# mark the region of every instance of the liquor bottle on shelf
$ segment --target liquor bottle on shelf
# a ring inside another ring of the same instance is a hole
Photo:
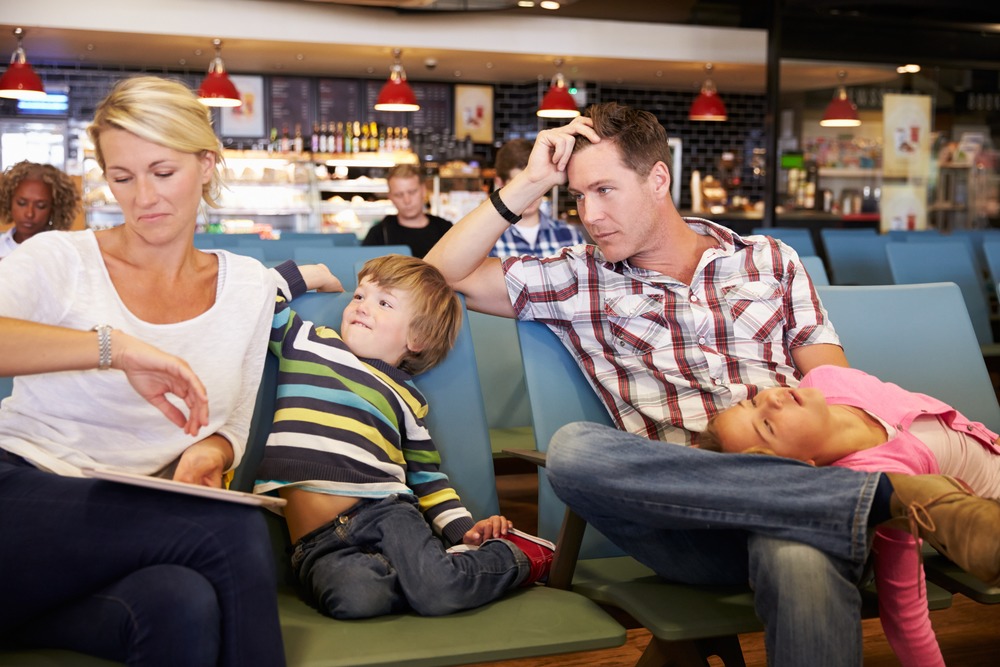
[[[361,139],[362,137],[360,123],[359,121],[353,121],[352,136],[352,152],[357,153],[361,151]]]
[[[377,152],[380,150],[379,139],[379,134],[377,124],[374,120],[369,123],[369,152]]]
[[[316,153],[320,151],[320,127],[318,122],[313,122],[313,128],[312,133],[310,139],[310,150],[312,153]]]
[[[408,151],[411,149],[411,145],[410,140],[408,136],[408,127],[402,127],[401,129],[402,135],[401,139],[400,150],[404,151]]]
[[[268,152],[271,153],[278,151],[280,148],[278,137],[278,131],[276,127],[272,127],[270,131],[270,140],[268,146]]]
[[[330,128],[330,134],[328,140],[331,145],[330,150],[331,152],[340,153],[344,152],[343,122],[337,122],[335,126],[331,121]]]
[[[285,125],[282,130],[282,134],[281,138],[280,147],[281,152],[289,152],[291,145],[291,139],[289,135],[289,130],[287,125]]]
[[[302,134],[301,124],[296,122],[295,131],[292,147],[295,154],[302,154],[304,149],[304,138]]]
[[[325,121],[321,124],[319,138],[319,150],[321,153],[332,152],[332,149],[330,148],[328,138],[327,124]]]
[[[350,153],[354,152],[352,127],[350,121],[346,121],[344,126],[343,139],[343,144],[342,153]]]
[[[368,124],[363,124],[361,131],[361,135],[360,152],[370,152],[370,135],[369,128]]]

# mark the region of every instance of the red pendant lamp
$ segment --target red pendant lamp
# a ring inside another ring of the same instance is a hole
[[[706,77],[698,95],[693,102],[689,110],[689,120],[696,121],[727,121],[728,115],[724,103],[718,95],[716,87],[710,76],[713,69],[712,63],[705,64]]]
[[[847,96],[846,88],[843,82],[846,77],[846,71],[840,70],[838,74],[839,84],[833,98],[826,109],[820,125],[826,127],[856,127],[861,125],[856,106]]]
[[[215,47],[215,56],[209,67],[208,73],[202,82],[197,93],[200,102],[211,107],[237,107],[242,105],[242,100],[238,91],[226,72],[225,66],[221,58],[221,49],[222,41],[214,38],[213,43]]]
[[[564,75],[559,70],[564,62],[557,58],[554,62],[558,72],[553,77],[549,88],[543,97],[540,105],[536,113],[538,117],[549,118],[571,119],[581,114],[573,97],[569,92]]]
[[[17,47],[11,56],[10,65],[0,78],[0,97],[19,99],[39,99],[44,98],[46,94],[41,80],[27,61],[25,53],[22,47],[22,40],[24,32],[22,28],[17,28],[13,31],[17,41]]]
[[[378,111],[395,111],[399,112],[412,111],[418,111],[420,107],[413,90],[407,81],[406,73],[401,63],[401,49],[393,49],[394,63],[391,68],[389,78],[380,91],[374,109]]]

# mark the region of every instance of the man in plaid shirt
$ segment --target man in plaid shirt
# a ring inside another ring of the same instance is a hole
[[[795,251],[768,237],[741,237],[706,220],[681,218],[671,198],[667,134],[652,114],[609,103],[593,106],[567,126],[540,132],[526,168],[450,231],[426,256],[466,298],[469,308],[494,315],[545,322],[571,351],[619,428],[586,424],[569,424],[555,434],[548,451],[547,474],[560,498],[614,542],[665,578],[688,583],[725,584],[751,582],[758,614],[764,622],[771,665],[861,665],[860,594],[857,587],[867,555],[869,528],[897,514],[907,492],[893,487],[887,476],[755,455],[726,455],[662,443],[695,444],[709,417],[772,386],[796,386],[801,375],[822,364],[848,366],[839,341]],[[568,181],[584,226],[596,245],[565,248],[553,257],[486,258],[497,239],[539,196]]]
[[[585,243],[584,235],[574,226],[552,218],[542,210],[543,199],[541,198],[522,211],[520,221],[508,227],[497,241],[490,255],[501,259],[526,255],[541,257],[554,254],[564,247]],[[495,182],[497,189],[501,188],[526,167],[534,143],[525,139],[513,139],[502,146],[497,153],[495,163],[496,176]]]

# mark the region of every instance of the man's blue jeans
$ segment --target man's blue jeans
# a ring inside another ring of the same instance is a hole
[[[275,567],[263,517],[255,508],[88,479],[69,478],[43,472],[0,449],[0,641],[18,646],[65,648],[135,665],[283,666],[284,655],[277,613]]]
[[[803,463],[771,456],[720,454],[654,441],[597,424],[578,423],[565,426],[554,435],[547,454],[547,475],[559,497],[613,542],[665,578],[686,583],[742,583],[748,581],[754,589],[757,612],[766,625],[769,659],[776,666],[861,664],[860,595],[856,586],[868,554],[867,517],[879,476],[840,468],[816,468]]]
[[[412,610],[422,615],[437,616],[480,606],[494,600],[526,578],[530,569],[527,557],[513,545],[503,540],[490,540],[471,552],[447,553],[420,512],[412,495],[394,495],[383,499],[366,501],[342,521],[337,519],[309,533],[296,543],[291,561],[304,592],[323,613],[341,619],[365,618]]]

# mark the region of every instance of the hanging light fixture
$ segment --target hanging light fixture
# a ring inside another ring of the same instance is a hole
[[[214,39],[213,43],[216,52],[205,78],[200,85],[198,92],[199,101],[207,106],[216,107],[237,107],[243,105],[239,93],[227,74],[224,64],[221,58],[222,39]]]
[[[407,81],[406,73],[401,63],[401,49],[397,48],[393,50],[394,63],[391,68],[389,78],[380,91],[374,109],[378,111],[416,111],[420,108],[413,90]]]
[[[725,105],[717,93],[716,86],[710,77],[714,66],[708,62],[705,66],[706,77],[701,87],[699,94],[692,103],[689,112],[689,120],[696,121],[726,121],[728,117]]]
[[[17,40],[17,47],[12,54],[9,67],[0,78],[0,97],[20,99],[37,99],[44,98],[46,94],[41,80],[27,61],[25,53],[22,47],[23,29],[18,27],[13,32]]]
[[[848,98],[844,81],[846,74],[846,70],[838,70],[839,84],[833,98],[827,107],[820,125],[826,127],[856,127],[861,125],[856,105]]]
[[[543,97],[539,108],[536,113],[538,117],[549,118],[573,118],[580,115],[580,111],[568,89],[565,78],[560,69],[563,63],[563,59],[555,59],[554,62],[557,72],[553,77],[549,88]]]

